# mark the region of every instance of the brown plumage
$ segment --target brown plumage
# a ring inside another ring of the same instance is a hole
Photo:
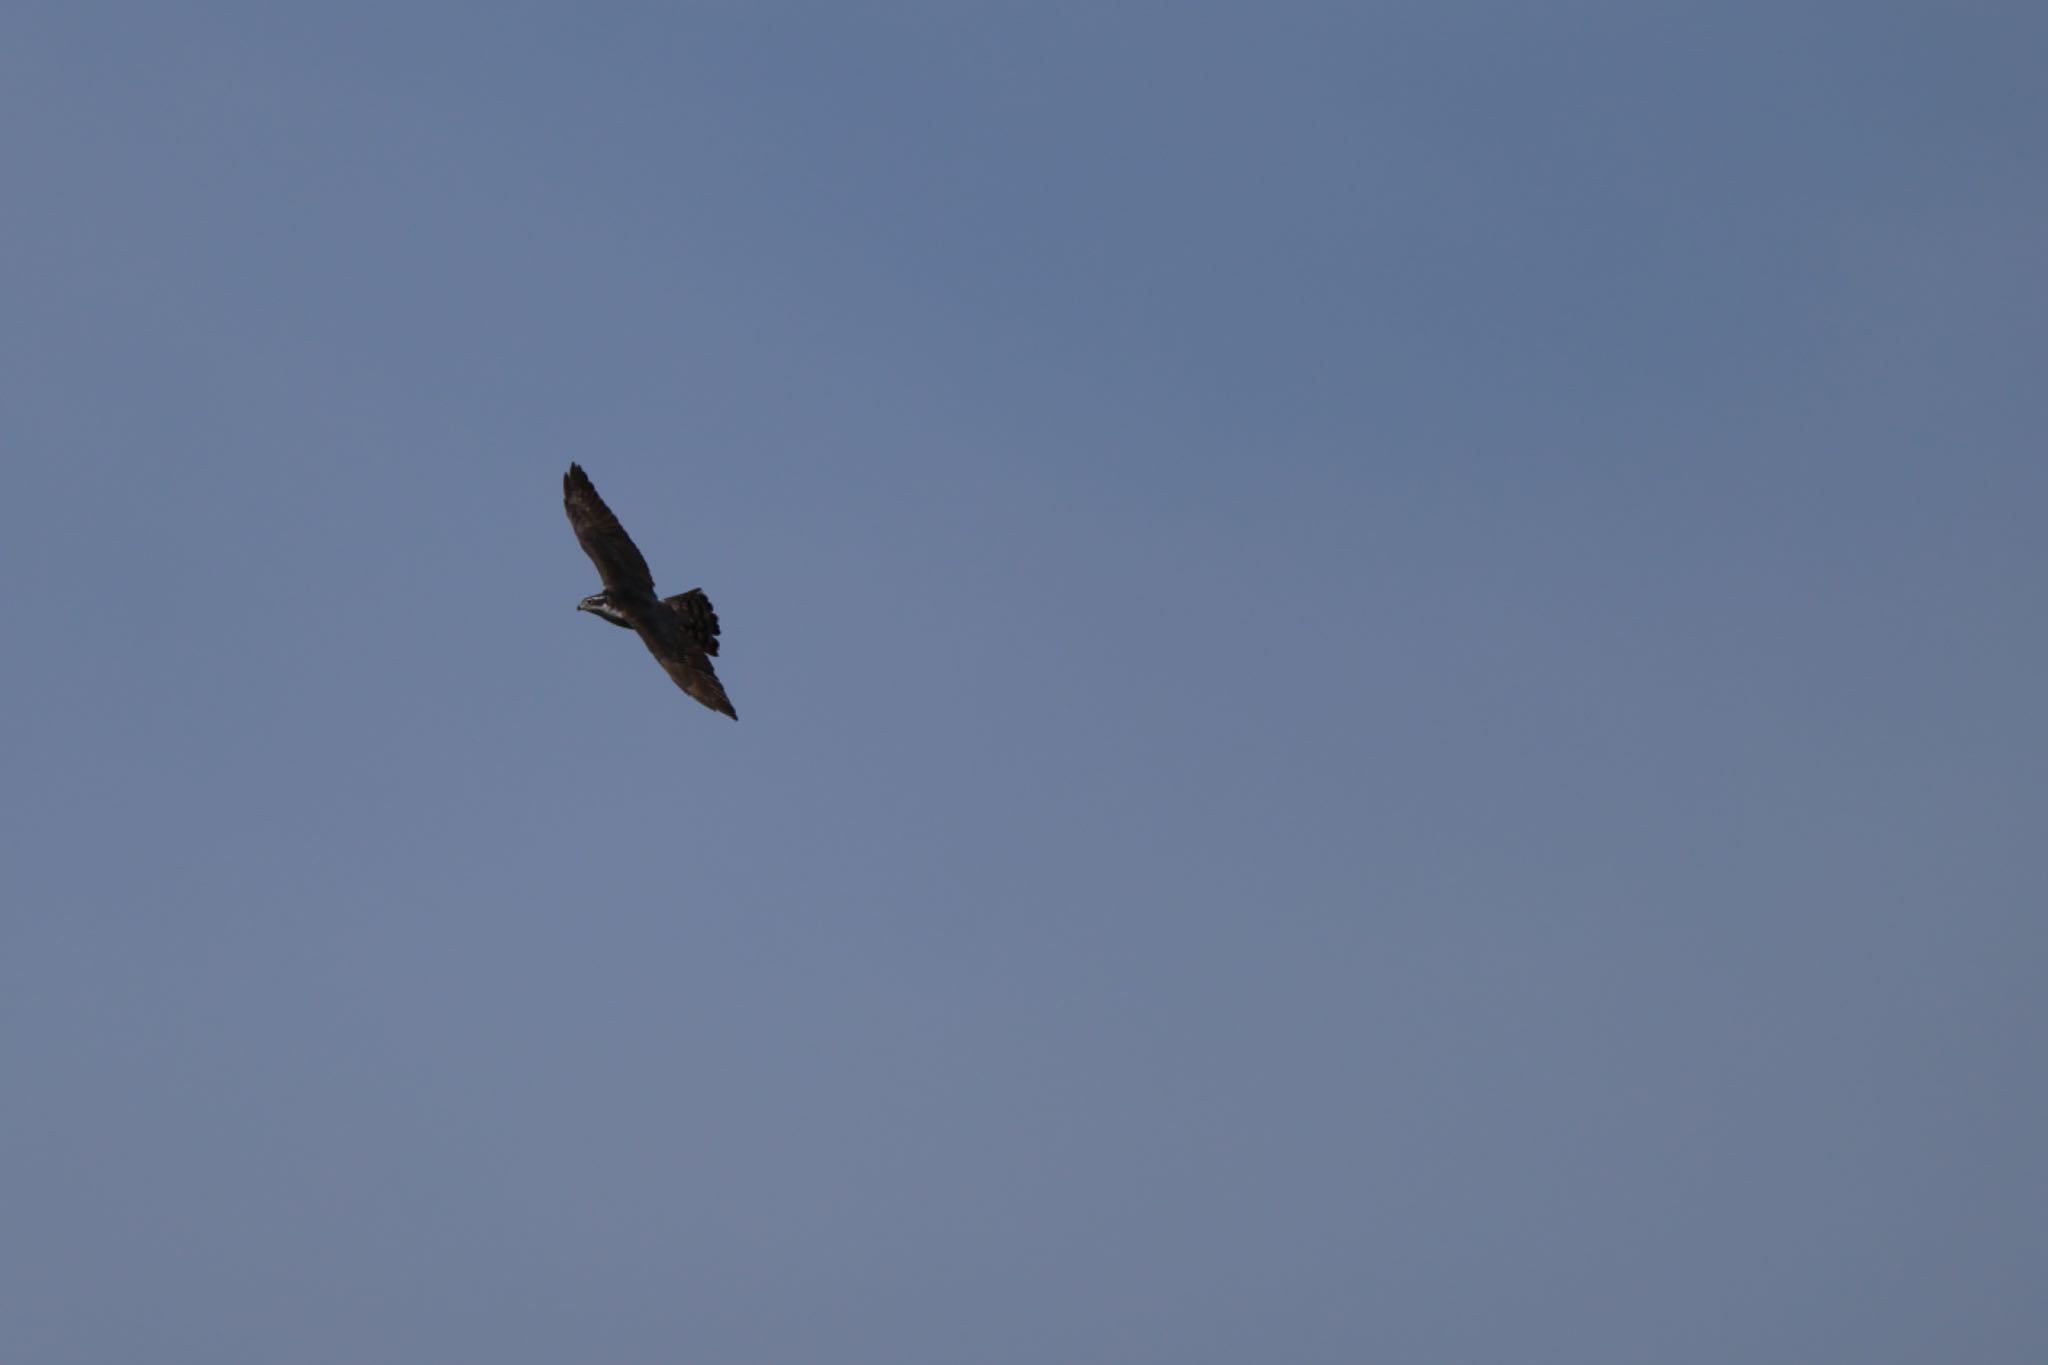
[[[709,661],[718,653],[719,618],[700,588],[663,599],[655,598],[653,578],[643,557],[579,465],[572,463],[564,479],[565,510],[579,543],[598,570],[605,590],[580,601],[579,608],[621,627],[634,630],[679,688],[706,706],[736,719],[736,713]]]

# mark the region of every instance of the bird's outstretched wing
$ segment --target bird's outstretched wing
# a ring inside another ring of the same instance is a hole
[[[578,464],[572,464],[564,478],[565,510],[581,546],[597,568],[608,593],[652,597],[653,578],[644,558]]]
[[[657,643],[649,633],[642,632],[650,650],[674,682],[684,691],[699,702],[736,720],[736,712],[704,651],[679,638],[672,638]]]

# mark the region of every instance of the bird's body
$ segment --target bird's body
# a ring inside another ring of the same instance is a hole
[[[736,719],[736,713],[709,661],[718,653],[719,621],[707,597],[698,589],[663,599],[655,596],[653,579],[643,557],[582,470],[573,462],[564,480],[565,509],[580,544],[597,568],[605,589],[582,600],[577,607],[613,624],[634,631],[681,689],[706,706]]]

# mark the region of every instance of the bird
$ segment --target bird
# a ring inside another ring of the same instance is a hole
[[[642,555],[578,463],[572,463],[564,477],[564,506],[576,538],[599,572],[604,590],[581,599],[576,609],[635,632],[680,689],[705,706],[737,720],[737,714],[713,668],[710,658],[719,652],[720,620],[701,588],[665,598],[656,598],[653,578]]]

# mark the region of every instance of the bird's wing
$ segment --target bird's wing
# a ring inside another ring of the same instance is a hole
[[[676,684],[686,693],[709,708],[737,719],[737,715],[705,652],[684,640],[676,638],[656,640],[650,632],[642,631],[642,637],[651,652]]]
[[[653,595],[653,578],[643,557],[579,465],[572,463],[564,479],[565,510],[581,547],[597,567],[607,591]]]

